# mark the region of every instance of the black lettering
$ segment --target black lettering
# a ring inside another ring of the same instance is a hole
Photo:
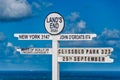
[[[106,58],[102,57],[102,61],[105,61],[105,59]]]
[[[91,61],[94,61],[94,57],[91,57]]]
[[[82,48],[81,53],[84,54],[84,49],[83,50]]]
[[[59,17],[59,22],[62,23],[62,17]]]

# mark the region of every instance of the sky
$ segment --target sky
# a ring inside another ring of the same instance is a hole
[[[120,21],[120,15],[119,17],[120,11],[120,4],[119,6],[120,1],[118,0],[63,0],[65,1],[59,0],[0,0],[0,71],[10,71],[8,70],[17,71],[51,71],[52,69],[52,56],[50,55],[21,55],[18,51],[17,53],[16,48],[21,47],[19,48],[33,47],[46,48],[51,48],[51,42],[53,41],[20,41],[16,38],[14,37],[14,33],[47,33],[46,29],[45,31],[44,21],[47,15],[52,12],[57,12],[61,14],[64,17],[65,21],[65,29],[61,32],[65,34],[70,33],[74,33],[72,34],[81,33],[96,33],[97,37],[94,39],[90,41],[77,41],[69,42],[71,41],[64,42],[60,42],[60,47],[111,47],[115,49],[112,53],[111,58],[115,59],[114,60],[114,63],[60,63],[60,70],[63,71],[120,71]]]

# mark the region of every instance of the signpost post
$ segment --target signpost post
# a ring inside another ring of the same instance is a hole
[[[58,57],[57,53],[58,55],[59,42],[57,40],[57,36],[53,36],[52,47],[52,80],[59,80],[59,65],[58,58],[56,57]]]
[[[111,53],[113,50],[113,48],[59,48],[59,41],[66,41],[70,40],[70,41],[87,40],[92,40],[95,36],[96,38],[96,34],[58,34],[63,30],[65,22],[63,18],[60,14],[56,13],[52,13],[48,15],[45,20],[45,27],[49,34],[37,34],[39,33],[25,34],[27,33],[22,34],[18,33],[19,34],[14,34],[14,37],[17,37],[19,41],[20,40],[52,40],[52,48],[20,48],[16,50],[23,54],[52,54],[52,80],[57,80],[61,79],[59,77],[59,62],[84,62],[105,63],[109,63],[113,62],[113,59],[110,58]]]

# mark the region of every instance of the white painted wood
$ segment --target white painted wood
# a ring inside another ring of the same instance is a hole
[[[17,48],[19,49],[15,49],[19,52],[21,53],[19,54],[26,54],[31,55],[29,54],[33,55],[46,54],[52,54],[52,49],[50,48]]]
[[[26,33],[18,33],[14,34],[14,37],[17,37],[19,41],[20,40],[52,40],[52,35],[48,34],[44,34],[34,33],[28,33],[30,34]],[[95,36],[96,38],[96,34],[59,34],[61,35],[58,35],[57,34],[56,39],[62,41],[66,41],[70,40],[71,41],[76,40],[74,41],[81,40],[92,40]]]
[[[19,41],[20,40],[52,40],[52,38],[50,34],[46,34],[34,33],[28,33],[30,34],[26,33],[18,33],[14,34],[14,37],[17,37]]]
[[[102,56],[93,56],[95,57],[91,56],[62,56],[58,57],[58,62],[76,62],[89,63],[111,63],[115,60],[112,59],[108,56],[100,57]],[[88,58],[89,58],[89,59],[88,60]]]
[[[60,34],[58,40],[63,41],[65,41],[72,40],[70,41],[75,40],[77,41],[78,40],[91,40],[98,35],[94,34]]]
[[[60,77],[59,72],[59,63],[57,59],[58,55],[58,53],[57,55],[58,51],[59,43],[57,39],[57,35],[55,36],[56,35],[51,36],[53,37],[52,44],[52,80],[59,80],[59,75]]]

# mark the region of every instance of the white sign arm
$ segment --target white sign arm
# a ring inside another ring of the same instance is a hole
[[[17,37],[19,41],[20,40],[52,40],[52,39],[51,35],[47,34],[44,34],[32,33],[27,34],[29,33],[20,33],[16,34],[18,33],[14,34],[14,37]]]
[[[68,40],[66,41],[71,40],[91,40],[98,35],[94,34],[60,34],[58,40],[63,41],[65,41]]]
[[[50,48],[19,48],[16,50],[22,54],[35,54],[33,55],[38,54],[52,54],[52,49]]]

